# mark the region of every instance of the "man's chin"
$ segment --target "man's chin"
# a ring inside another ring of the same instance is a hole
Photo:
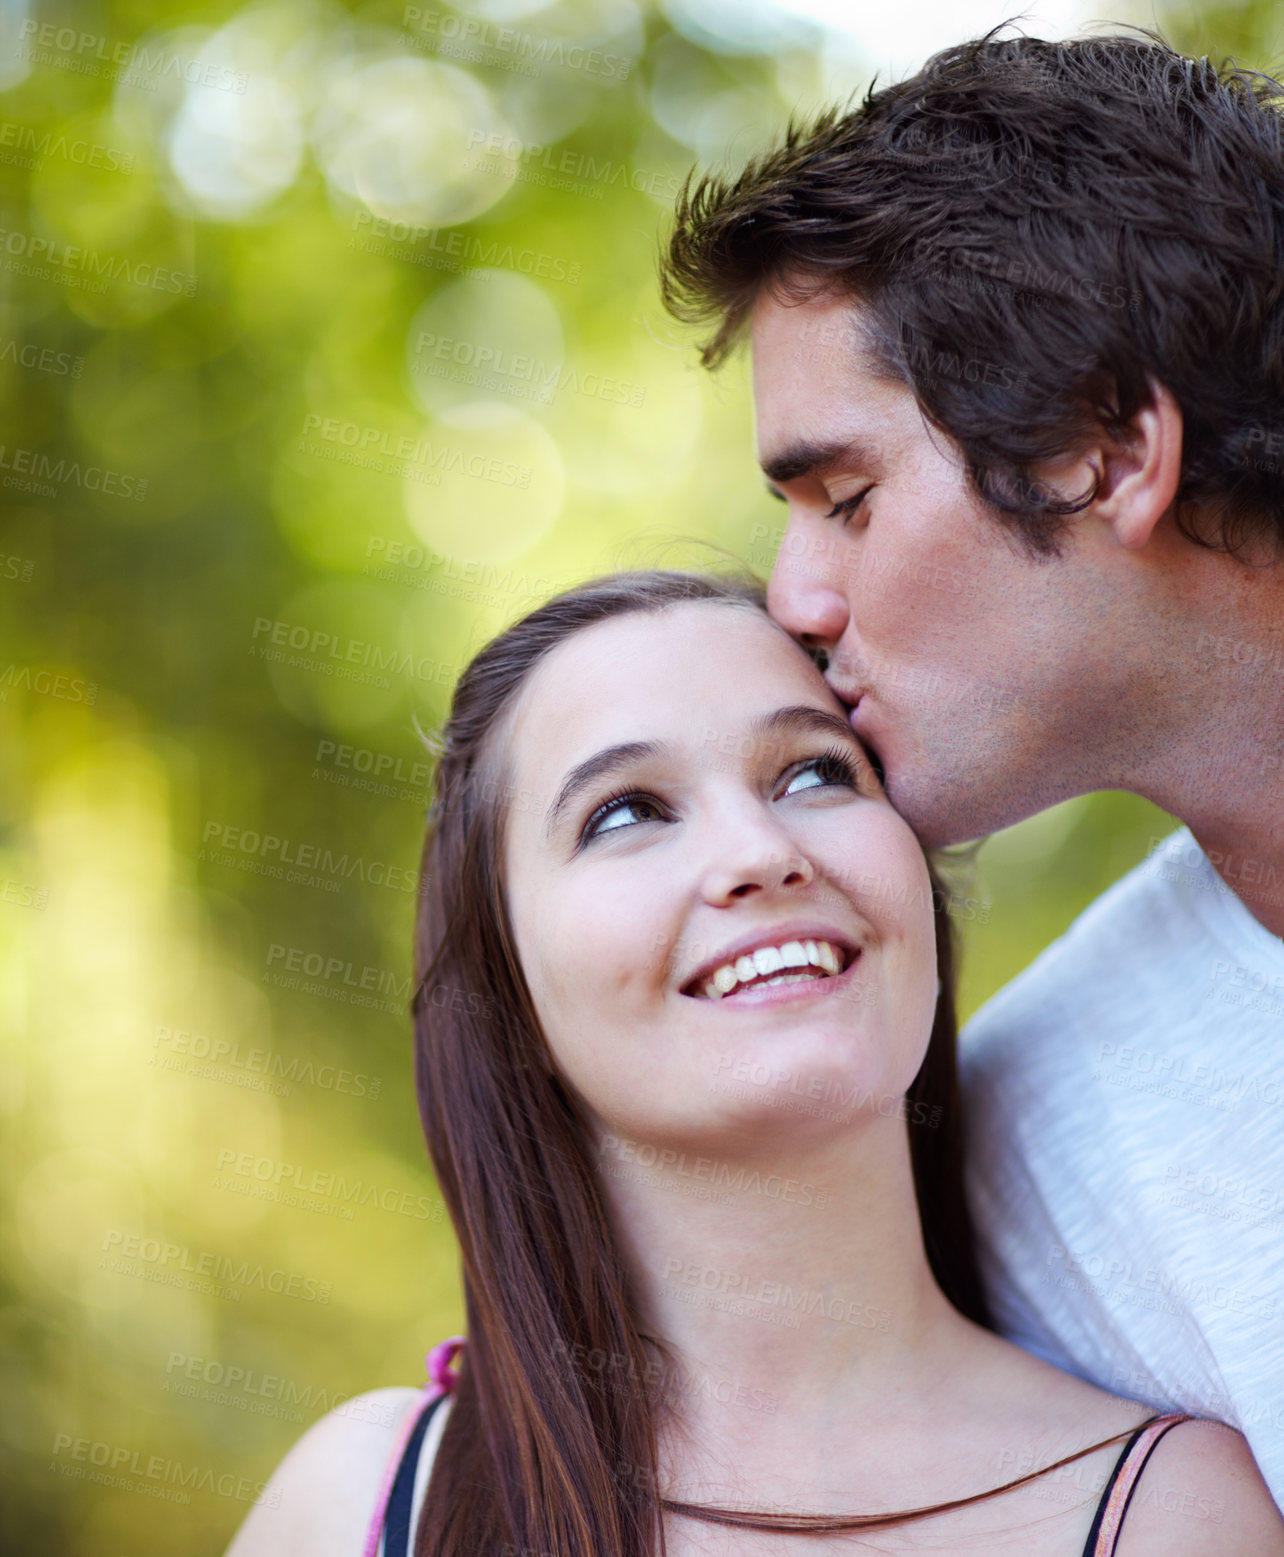
[[[971,841],[984,835],[989,829],[975,817],[953,804],[931,783],[914,783],[897,765],[881,774],[884,791],[892,807],[908,824],[924,850],[934,850]]]
[[[894,760],[884,779],[884,791],[892,807],[912,829],[922,848],[928,851],[974,843],[1017,823],[1068,797],[1060,794],[1033,797],[1023,806],[1020,794],[970,791],[966,782],[941,774],[915,778]]]
[[[904,750],[898,753],[892,732],[881,727],[883,710],[863,698],[849,713],[849,719],[891,805],[910,826],[924,849],[937,849],[981,837],[987,830],[986,819],[977,817],[968,796],[942,774],[926,772],[912,761],[906,763]]]

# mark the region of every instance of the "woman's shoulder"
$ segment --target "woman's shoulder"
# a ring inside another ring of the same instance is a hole
[[[1241,1433],[1214,1420],[1190,1419],[1174,1425],[1157,1440],[1137,1478],[1115,1550],[1115,1557],[1284,1557],[1284,1524]],[[985,1376],[1000,1386],[994,1392],[1016,1421],[1023,1421],[1031,1452],[1025,1457],[1034,1465],[1052,1463],[1085,1439],[1090,1442],[1131,1433],[1156,1415],[1155,1408],[1110,1394],[988,1334],[983,1339],[993,1371]],[[1102,1448],[1095,1461],[1099,1475],[1107,1477],[1124,1444]]]
[[[315,1422],[286,1454],[230,1545],[226,1557],[360,1557],[369,1522],[390,1460],[399,1444],[408,1413],[424,1397],[418,1389],[389,1387],[354,1396]]]
[[[1176,1424],[1158,1441],[1136,1483],[1117,1548],[1117,1557],[1284,1557],[1284,1523],[1242,1434],[1219,1422],[1195,1419]]]

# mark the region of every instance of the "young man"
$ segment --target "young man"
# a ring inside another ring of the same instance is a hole
[[[883,769],[889,796],[930,846],[970,839],[1091,789],[1128,788],[1186,823],[973,1020],[963,1041],[972,1195],[998,1325],[1031,1350],[1109,1389],[1226,1420],[1243,1431],[1278,1502],[1284,1503],[1284,477],[1284,157],[1279,85],[1175,54],[1152,37],[1114,36],[1061,44],[990,38],[937,55],[917,76],[799,130],[735,179],[708,177],[681,200],[663,277],[667,302],[679,317],[716,324],[703,359],[714,366],[747,329],[752,337],[759,457],[789,516],[769,592],[774,615],[803,642],[827,654],[827,675]]]

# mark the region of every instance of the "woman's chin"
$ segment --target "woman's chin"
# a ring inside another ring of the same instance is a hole
[[[770,1092],[789,1099],[823,1102],[835,1096],[856,1094],[882,1085],[888,1080],[889,1060],[894,1060],[893,1047],[900,1048],[893,1033],[856,1029],[848,1019],[841,1019],[736,1035],[740,1041],[730,1041],[707,1050],[703,1070],[709,1079],[711,1091],[726,1093],[728,1085],[744,1089],[743,1096]]]
[[[854,1064],[849,1033],[839,1055],[825,1045],[809,1044],[792,1052],[764,1057],[760,1052],[720,1056],[709,1090],[711,1102],[719,1102],[717,1123],[710,1121],[712,1135],[728,1129],[738,1134],[750,1131],[760,1139],[766,1134],[812,1141],[829,1126],[853,1126],[868,1117],[886,1117],[905,1091],[892,1085],[883,1068]]]

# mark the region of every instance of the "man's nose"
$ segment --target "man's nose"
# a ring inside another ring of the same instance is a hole
[[[838,557],[837,538],[791,522],[786,531],[769,580],[767,599],[770,615],[807,649],[823,649],[832,654],[849,624],[850,610]]]

